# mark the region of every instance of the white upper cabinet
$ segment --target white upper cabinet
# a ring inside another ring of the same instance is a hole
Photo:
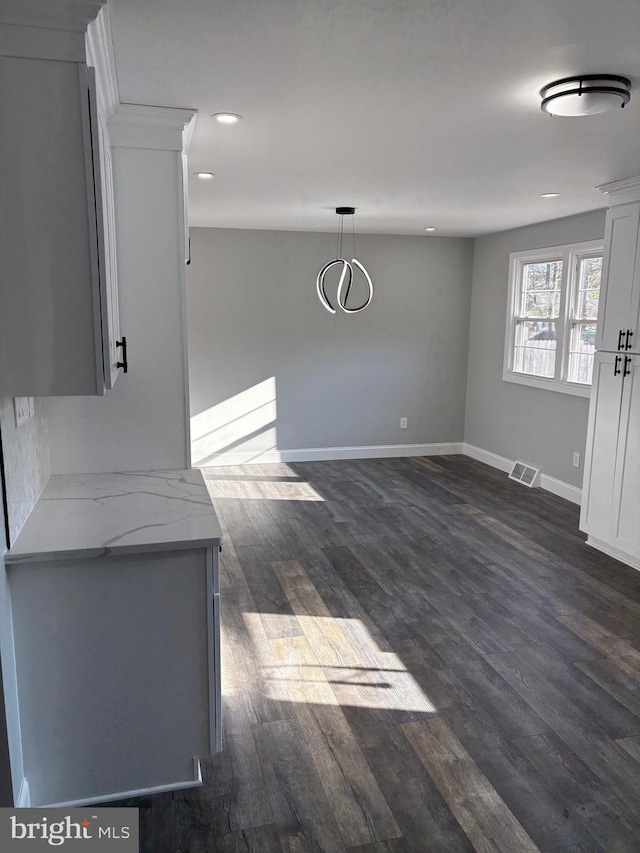
[[[0,1],[0,184],[2,188],[2,211],[0,215],[0,252],[2,275],[0,287],[0,394],[11,396],[100,395],[114,384],[122,354],[119,341],[116,262],[109,139],[99,109],[93,69],[86,66],[85,27],[98,13],[102,3],[83,3],[77,15],[55,0],[46,9],[48,20],[28,19],[29,0],[22,5]],[[56,8],[66,10],[58,22]]]
[[[610,205],[606,220],[599,317],[596,347],[599,351],[640,352],[640,179],[630,179],[600,188],[609,195]]]

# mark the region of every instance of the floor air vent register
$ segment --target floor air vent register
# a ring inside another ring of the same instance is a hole
[[[515,461],[511,470],[508,476],[511,479],[521,483],[529,488],[539,486],[539,480],[540,470],[520,461]]]

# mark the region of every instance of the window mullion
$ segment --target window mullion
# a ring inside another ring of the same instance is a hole
[[[568,316],[569,306],[569,295],[571,276],[571,268],[572,256],[566,253],[563,257],[561,284],[561,290],[559,304],[559,315],[557,320],[555,373],[554,378],[557,383],[561,383],[565,381],[566,375],[566,360],[565,356],[568,346],[567,335],[568,323],[565,322]]]

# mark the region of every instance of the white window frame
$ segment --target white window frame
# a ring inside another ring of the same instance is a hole
[[[603,241],[590,241],[511,253],[509,257],[509,284],[503,369],[503,380],[523,385],[585,397],[590,397],[591,385],[567,381],[572,314],[576,298],[579,263],[581,259],[601,255],[603,251]],[[554,260],[563,260],[562,272],[559,317],[552,321],[557,324],[555,369],[553,379],[513,371],[516,319],[516,310],[518,306],[523,266],[528,263],[535,263]]]

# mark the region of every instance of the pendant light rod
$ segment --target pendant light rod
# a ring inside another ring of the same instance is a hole
[[[355,215],[355,207],[347,207],[343,206],[335,209],[336,214],[340,216],[340,221],[338,235],[338,243],[337,254],[336,256],[338,259],[342,257],[342,252],[344,229],[344,215]]]

